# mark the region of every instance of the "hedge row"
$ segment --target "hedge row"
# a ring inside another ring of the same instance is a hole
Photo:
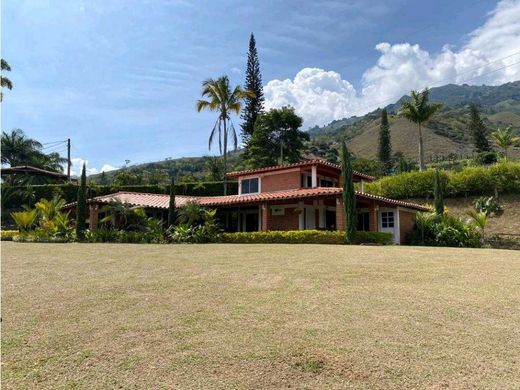
[[[520,193],[520,162],[512,163],[506,163],[502,162],[491,166],[469,167],[457,172],[447,172],[446,196],[451,197],[479,195],[492,195],[496,192],[501,193]],[[382,178],[372,183],[366,183],[365,188],[366,192],[396,199],[417,198],[433,198],[435,170],[428,170],[421,172],[411,172]]]
[[[19,234],[19,231],[15,230],[0,230],[0,240],[3,241],[12,241],[14,236]]]
[[[4,186],[2,193],[4,200],[3,204],[6,209],[16,209],[27,203],[27,195],[28,189],[34,193],[32,197],[36,202],[42,198],[50,199],[57,193],[68,202],[76,201],[77,197],[78,187],[76,183],[66,183],[64,184],[56,184],[36,185],[29,187],[10,187]],[[93,185],[88,188],[88,196],[92,197],[105,195],[120,191],[141,192],[164,194],[169,194],[169,187],[162,185],[145,185],[123,186],[107,186]],[[175,184],[177,195],[203,196],[214,196],[223,195],[223,182],[203,182],[201,183],[191,183]],[[228,194],[236,194],[238,191],[238,182],[228,182]]]
[[[223,233],[219,235],[219,241],[225,243],[273,243],[296,244],[346,244],[344,232],[340,231],[303,230],[304,231],[279,231]],[[357,232],[356,237],[355,244],[375,244],[386,245],[394,243],[390,233],[378,232]]]

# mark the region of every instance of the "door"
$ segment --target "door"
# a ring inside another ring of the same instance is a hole
[[[251,232],[258,231],[259,223],[259,214],[257,213],[247,213],[245,214],[244,215],[244,231],[249,232]]]
[[[397,224],[396,211],[392,209],[380,209],[379,214],[379,231],[384,232],[391,233],[395,243],[397,238],[396,231],[398,228]]]

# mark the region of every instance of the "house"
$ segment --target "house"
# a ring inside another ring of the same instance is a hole
[[[193,201],[203,206],[217,209],[217,216],[226,231],[304,230],[309,229],[345,230],[344,208],[342,200],[341,167],[321,159],[304,161],[297,163],[228,173],[227,177],[238,180],[238,195],[201,197],[185,196],[176,196],[176,207],[182,207],[186,202]],[[364,192],[364,183],[374,180],[371,176],[354,171],[354,180],[357,184],[356,199],[358,230],[388,232],[392,233],[395,243],[405,243],[407,235],[414,225],[416,212],[429,210],[424,206],[374,195]],[[149,215],[166,220],[170,195],[145,193],[119,192],[89,199],[89,223],[91,228],[96,228],[100,216],[101,206],[114,201],[118,201],[145,208]],[[75,204],[71,204],[67,207],[72,208]]]

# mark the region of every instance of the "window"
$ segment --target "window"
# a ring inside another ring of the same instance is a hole
[[[241,194],[247,194],[258,193],[259,191],[259,178],[253,178],[249,179],[242,179],[241,182]]]
[[[304,188],[311,188],[312,186],[312,178],[310,175],[302,174],[301,179],[301,187]]]
[[[334,181],[331,179],[320,179],[320,187],[334,187]]]
[[[394,228],[394,212],[383,212],[381,213],[382,223],[382,228]]]
[[[357,230],[360,231],[369,231],[369,213],[367,212],[360,212],[357,217],[358,217],[357,224]]]

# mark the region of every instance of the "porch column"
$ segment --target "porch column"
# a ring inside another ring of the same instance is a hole
[[[98,225],[98,216],[99,208],[97,204],[90,204],[89,209],[89,230],[93,230],[97,229]]]
[[[336,230],[340,230],[344,231],[346,223],[345,218],[344,208],[342,200],[338,197],[336,200]]]
[[[314,188],[318,186],[317,175],[317,168],[314,164],[311,168],[311,184],[312,188]]]
[[[263,231],[267,231],[270,229],[270,225],[271,225],[269,208],[267,204],[268,203],[265,203],[261,205],[261,230]]]
[[[364,181],[361,179],[359,183],[359,192],[364,193]]]
[[[376,202],[372,201],[369,206],[369,231],[379,231],[378,216],[378,209],[379,207],[374,203]]]
[[[326,211],[323,200],[319,200],[319,210],[318,214],[319,218],[319,227],[320,229],[324,229],[326,224]]]

